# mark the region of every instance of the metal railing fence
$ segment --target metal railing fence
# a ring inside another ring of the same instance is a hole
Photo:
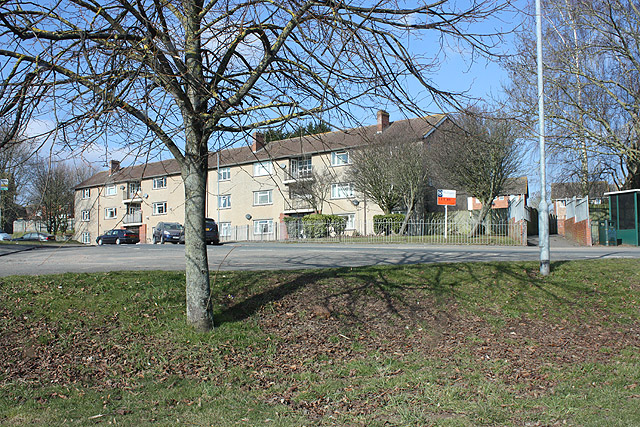
[[[402,221],[377,221],[373,223],[373,230],[364,233],[364,223],[352,222],[343,227],[323,222],[288,221],[273,225],[268,231],[257,230],[250,225],[229,227],[221,237],[221,242],[238,241],[280,241],[317,243],[324,242],[359,243],[413,243],[443,245],[526,245],[527,237],[527,221],[485,221],[476,233],[472,233],[474,220],[463,221],[456,219],[445,224],[444,220],[437,219],[428,221],[408,221],[405,232],[401,233]]]

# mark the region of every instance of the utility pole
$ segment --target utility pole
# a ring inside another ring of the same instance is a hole
[[[542,36],[541,7],[540,0],[536,0],[536,25],[537,47],[537,66],[538,88],[539,145],[540,155],[540,172],[541,200],[539,206],[539,236],[540,258],[540,273],[544,276],[549,275],[550,271],[549,229],[549,216],[546,189],[545,125],[544,124],[544,100],[543,77],[542,44]]]

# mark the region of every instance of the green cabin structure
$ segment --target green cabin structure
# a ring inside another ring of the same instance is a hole
[[[617,244],[624,244],[640,246],[640,189],[633,189],[623,191],[607,192],[604,195],[609,197],[609,216],[610,224],[615,230]]]

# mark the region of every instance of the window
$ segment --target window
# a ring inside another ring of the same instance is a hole
[[[153,179],[153,189],[161,189],[166,188],[167,184],[167,180],[166,177],[157,177]]]
[[[86,222],[90,220],[90,211],[88,210],[82,210],[81,213],[81,220]]]
[[[270,234],[273,233],[273,220],[267,219],[269,220],[254,220],[254,235]]]
[[[111,219],[116,218],[117,214],[117,209],[112,207],[113,208],[105,208],[105,219]]]
[[[273,169],[273,165],[270,161],[266,161],[264,162],[260,162],[254,163],[253,168],[253,175],[256,176],[266,176],[271,174]]]
[[[218,208],[221,209],[227,209],[231,207],[230,199],[231,195],[222,195],[218,196]]]
[[[345,183],[340,183],[336,184],[332,184],[331,189],[331,199],[342,199],[346,198],[353,197],[354,194],[353,189],[353,184],[349,183],[343,184]]]
[[[165,202],[154,202],[153,205],[153,215],[163,215],[167,213],[167,203]]]
[[[350,230],[355,229],[355,214],[353,213],[349,213],[345,214],[338,214],[338,216],[344,217],[347,219],[345,229]]]
[[[292,178],[298,179],[299,178],[307,178],[312,176],[312,159],[309,157],[304,157],[306,158],[292,159],[290,163],[290,171]]]
[[[223,222],[219,223],[219,235],[222,237],[230,237],[231,235],[231,223],[229,222]]]
[[[81,243],[86,244],[90,244],[91,242],[91,237],[89,232],[83,232],[81,235]]]
[[[254,195],[254,205],[268,205],[273,203],[272,198],[272,190],[263,190],[261,191],[257,191],[253,193]]]
[[[218,176],[218,180],[221,181],[226,181],[231,179],[230,168],[228,167],[223,168],[219,169]]]
[[[90,189],[87,188],[82,190],[82,199],[89,199],[90,197]]]
[[[336,152],[332,152],[331,155],[331,165],[334,166],[339,166],[348,165],[350,164],[350,160],[349,153],[346,151],[338,151]]]
[[[117,189],[116,185],[107,185],[105,188],[105,196],[112,196],[117,194]]]

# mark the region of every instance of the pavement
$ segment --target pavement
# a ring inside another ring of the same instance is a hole
[[[571,241],[567,239],[563,236],[557,234],[549,235],[550,246],[554,248],[561,248],[582,247],[578,243]],[[539,235],[531,235],[533,236],[528,236],[527,240],[528,246],[539,246]]]

